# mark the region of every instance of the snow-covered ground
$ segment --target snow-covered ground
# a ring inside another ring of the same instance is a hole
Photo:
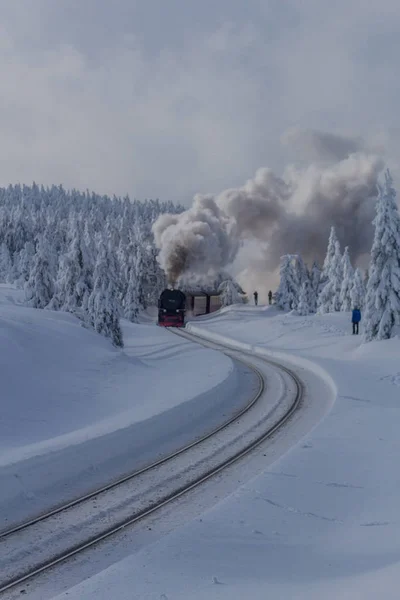
[[[361,345],[361,336],[351,336],[350,314],[301,317],[277,312],[274,308],[234,307],[211,317],[196,320],[193,329],[211,336],[224,336],[254,347],[254,351],[290,356],[293,362],[311,360],[334,379],[337,389],[337,398],[330,413],[302,440],[262,473],[198,518],[60,595],[57,600],[108,599],[113,596],[119,600],[230,600],[278,598],[284,600],[372,600],[380,597],[390,600],[398,600],[400,584],[400,482],[396,472],[400,447],[400,339]]]
[[[226,356],[174,336],[169,332],[150,324],[134,325],[123,321],[125,345],[123,350],[115,349],[107,339],[83,327],[78,319],[66,313],[32,309],[22,306],[22,292],[4,284],[0,288],[0,374],[2,383],[0,425],[0,529],[46,508],[103,484],[172,451],[225,420],[229,414],[245,403],[257,382],[255,377],[242,377],[241,369]],[[239,395],[232,394],[239,388]]]

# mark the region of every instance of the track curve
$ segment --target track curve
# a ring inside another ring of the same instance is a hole
[[[264,361],[286,373],[294,383],[296,391],[289,408],[279,420],[260,434],[249,444],[235,451],[232,455],[181,485],[174,485],[173,489],[160,498],[147,504],[144,508],[138,508],[123,518],[118,520],[109,527],[102,527],[102,533],[87,537],[83,542],[73,543],[65,550],[54,555],[51,559],[39,560],[34,564],[26,561],[20,569],[17,565],[13,574],[0,581],[0,593],[15,587],[108,538],[124,528],[141,520],[200,485],[248,454],[283,426],[299,407],[303,393],[303,384],[296,374],[276,362],[265,359]],[[260,371],[246,361],[240,360],[248,367],[254,370],[259,378],[260,386],[255,396],[240,412],[209,434],[145,468],[65,505],[2,533],[0,539],[3,549],[14,536],[17,546],[15,553],[16,559],[23,554],[17,549],[24,544],[23,534],[32,530],[62,514],[79,509],[83,506],[90,510],[89,502],[102,496],[121,488],[138,477],[169,463],[208,441],[231,426],[250,411],[257,403],[264,391],[264,379]],[[189,333],[181,331],[174,331],[175,334],[219,350],[232,357],[235,353],[219,344],[209,343]],[[0,559],[0,573],[4,571]],[[151,494],[155,488],[150,488]]]

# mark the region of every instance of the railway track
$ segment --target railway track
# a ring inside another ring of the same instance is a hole
[[[264,375],[256,368],[237,356],[237,352],[227,349],[220,344],[210,343],[186,332],[174,330],[175,334],[222,351],[229,356],[244,363],[256,373],[259,380],[259,390],[244,408],[226,422],[208,434],[164,458],[111,484],[10,529],[0,533],[0,595],[15,588],[101,542],[159,510],[213,477],[248,454],[276,432],[290,418],[300,405],[303,393],[303,385],[297,375],[285,367],[267,359],[260,361],[279,370],[284,385],[284,398],[287,404],[282,414],[276,414],[278,404],[271,409],[264,397],[265,386]],[[287,391],[292,395],[289,401]]]

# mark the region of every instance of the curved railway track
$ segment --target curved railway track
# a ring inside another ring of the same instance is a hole
[[[136,523],[177,499],[213,477],[248,454],[270,437],[287,422],[300,405],[303,393],[303,384],[296,374],[287,368],[267,359],[261,360],[282,372],[294,385],[294,394],[288,408],[278,420],[267,426],[260,421],[262,431],[257,431],[251,441],[237,448],[230,454],[216,460],[213,455],[214,464],[210,465],[210,457],[204,458],[205,449],[211,440],[223,435],[230,429],[239,429],[244,418],[250,418],[264,394],[264,378],[258,369],[247,362],[237,358],[236,353],[219,344],[209,343],[187,332],[173,331],[178,335],[210,347],[217,348],[235,360],[239,360],[256,373],[259,380],[258,392],[243,409],[213,431],[164,458],[111,484],[21,524],[0,533],[0,594],[25,583],[32,578],[42,573],[110,537],[123,529]],[[185,469],[176,476],[174,463],[196,453],[199,455],[196,476],[192,458]],[[149,499],[141,492],[147,484]],[[2,559],[5,552],[8,559]]]

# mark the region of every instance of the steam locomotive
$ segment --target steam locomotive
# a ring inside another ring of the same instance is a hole
[[[158,303],[158,325],[166,327],[183,327],[185,320],[186,296],[182,291],[175,289],[165,289],[161,294]]]

